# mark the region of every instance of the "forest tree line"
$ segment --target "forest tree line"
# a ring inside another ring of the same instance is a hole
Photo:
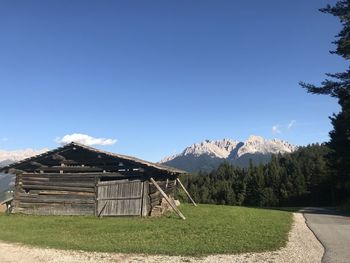
[[[313,205],[331,205],[335,202],[337,190],[332,179],[332,174],[327,163],[327,157],[330,151],[326,145],[315,144],[304,147],[301,147],[296,151],[290,154],[278,155],[274,155],[268,164],[254,166],[251,162],[249,168],[242,168],[236,167],[226,162],[222,164],[216,169],[209,173],[201,172],[189,175],[185,175],[181,178],[194,199],[200,203],[257,206],[290,206]],[[179,193],[180,197],[183,201],[187,201],[183,193]]]

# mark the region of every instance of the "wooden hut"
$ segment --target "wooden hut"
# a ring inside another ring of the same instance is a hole
[[[71,143],[64,146],[24,160],[0,169],[0,172],[16,174],[15,189],[12,205],[12,213],[19,213],[45,215],[84,215],[107,216],[139,216],[158,215],[164,213],[167,207],[171,207],[182,215],[173,203],[174,192],[177,185],[181,186],[181,182],[177,180],[179,175],[186,172],[177,169],[149,162],[132,157],[103,151],[76,143]]]

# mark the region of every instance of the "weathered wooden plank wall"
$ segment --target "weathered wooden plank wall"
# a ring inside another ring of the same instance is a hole
[[[88,174],[68,173],[64,174],[56,173],[24,173],[17,175],[16,185],[15,206],[13,211],[28,214],[51,215],[94,215],[95,211],[95,174]]]
[[[118,180],[116,181],[110,181],[102,182],[98,183],[98,206],[97,210],[99,215],[104,216],[121,216],[134,215],[141,216],[142,211],[143,189],[143,182],[139,180],[130,181],[126,180]]]

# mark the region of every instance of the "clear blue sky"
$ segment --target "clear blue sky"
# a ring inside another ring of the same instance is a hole
[[[56,147],[55,138],[74,133],[81,133],[96,137],[118,139],[115,145],[101,147],[107,150],[136,156],[153,161],[182,150],[186,146],[205,139],[220,139],[225,137],[242,140],[253,134],[269,138],[281,138],[298,145],[326,141],[331,127],[328,116],[339,111],[336,100],[328,97],[307,94],[297,83],[301,80],[318,84],[325,78],[324,72],[337,72],[346,69],[345,61],[327,52],[335,47],[331,43],[340,29],[340,24],[336,18],[319,12],[319,8],[336,2],[330,0],[294,1],[280,0],[224,1],[183,0],[165,1],[4,1],[0,2],[0,118],[0,149],[8,150],[26,148]],[[275,124],[280,133],[271,131]],[[289,130],[287,125],[293,120],[294,124]]]

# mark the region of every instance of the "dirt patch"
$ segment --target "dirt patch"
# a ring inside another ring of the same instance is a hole
[[[198,263],[221,262],[320,262],[324,251],[322,246],[306,225],[303,215],[299,213],[294,213],[294,221],[291,232],[289,234],[289,240],[286,247],[280,250],[276,251],[260,253],[247,253],[235,255],[216,255],[199,258],[172,256],[156,256],[108,253],[102,253],[58,250],[54,249],[34,248],[17,244],[11,244],[0,242],[0,262],[7,263],[20,262],[32,263],[36,262],[71,263],[94,262],[145,262],[149,263],[154,262],[161,262],[174,263],[183,262]]]

